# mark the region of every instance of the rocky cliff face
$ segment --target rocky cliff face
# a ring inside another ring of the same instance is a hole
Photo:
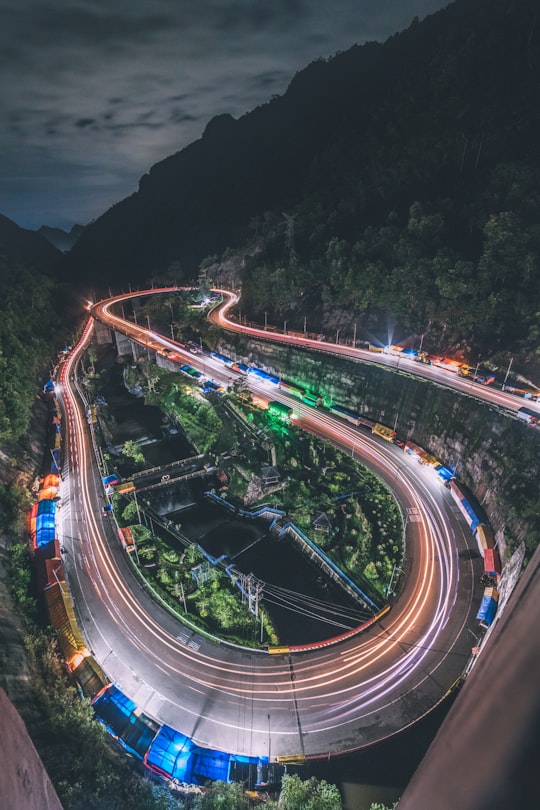
[[[419,380],[404,372],[395,373],[381,367],[304,352],[268,343],[249,341],[230,335],[220,344],[222,350],[268,369],[279,375],[286,369],[286,377],[371,419],[396,428],[399,438],[412,440],[434,455],[444,464],[456,469],[459,479],[470,488],[487,513],[502,551],[514,549],[520,541],[524,541],[530,553],[540,542],[539,520],[540,500],[538,483],[540,479],[540,432],[495,408],[481,403],[472,396],[458,395],[440,386]]]
[[[2,807],[17,810],[62,810],[62,806],[36,749],[21,718],[1,688],[0,691],[0,732],[2,739],[10,742],[3,747],[2,767],[0,771],[0,792]]]

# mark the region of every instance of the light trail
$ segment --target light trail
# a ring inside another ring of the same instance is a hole
[[[78,493],[85,531],[80,556],[83,570],[68,565],[68,578],[73,584],[80,622],[101,664],[133,700],[143,687],[148,690],[149,712],[160,722],[168,723],[200,744],[239,754],[265,753],[271,747],[273,756],[301,753],[316,756],[371,744],[413,722],[436,704],[463,669],[468,649],[461,636],[470,614],[470,600],[457,604],[458,589],[472,588],[473,576],[471,563],[462,563],[459,571],[457,543],[465,548],[467,533],[460,530],[449,509],[449,495],[438,483],[436,488],[420,468],[394,448],[328,415],[293,402],[303,427],[353,452],[391,487],[404,512],[415,510],[417,521],[407,523],[408,582],[387,617],[361,636],[349,638],[336,646],[293,655],[271,656],[214,644],[198,636],[196,650],[177,639],[179,627],[171,617],[139,596],[142,592],[112,532],[107,534],[96,494],[101,482],[96,475],[86,421],[77,395],[76,372],[79,358],[92,337],[90,321],[79,343],[62,368],[60,394],[67,416],[71,465],[70,483],[71,495]],[[126,298],[176,291],[177,287],[132,293],[93,305],[93,315],[136,341],[157,350],[166,348],[196,365],[198,358],[173,342],[115,315],[112,308]],[[415,712],[404,717],[402,699],[414,694]],[[267,395],[270,389],[248,378],[248,386]],[[282,391],[272,391],[271,398],[291,404]],[[458,536],[448,526],[449,520],[457,526]],[[222,309],[235,305],[231,297]]]
[[[534,403],[508,392],[476,384],[470,379],[458,376],[458,374],[437,367],[419,363],[405,356],[395,356],[377,352],[375,356],[368,350],[335,343],[266,330],[261,328],[239,324],[229,317],[229,312],[240,303],[238,294],[225,289],[216,289],[212,291],[223,296],[226,302],[211,313],[211,319],[223,329],[246,334],[267,341],[289,344],[301,348],[344,357],[370,364],[381,365],[393,371],[405,370],[413,375],[492,404],[514,413],[525,404],[540,413],[540,402]]]

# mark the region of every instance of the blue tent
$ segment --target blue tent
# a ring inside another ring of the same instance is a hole
[[[498,602],[490,596],[485,595],[482,599],[481,605],[476,618],[479,620],[484,622],[487,626],[491,625],[495,616],[497,609]]]
[[[207,779],[225,781],[230,781],[230,772],[231,756],[222,752],[208,749],[198,748],[194,750],[192,758],[192,773],[199,783]]]
[[[181,781],[192,782],[191,765],[191,740],[187,737],[169,726],[163,725],[153,741],[145,757],[145,763],[150,770],[167,778],[175,778]]]
[[[50,470],[52,474],[60,474],[60,449],[55,449],[50,452],[52,452],[53,459],[51,463]]]
[[[119,741],[124,747],[142,760],[151,744],[159,728],[159,724],[138,711],[136,704],[123,694],[114,684],[110,684],[98,694],[92,703],[96,715],[106,727]]]
[[[444,481],[448,481],[455,477],[453,471],[442,465],[440,465],[435,468],[438,476]]]
[[[39,502],[36,520],[36,539],[35,543],[37,547],[42,547],[54,541],[56,532],[55,527],[56,502],[53,500],[45,499]]]

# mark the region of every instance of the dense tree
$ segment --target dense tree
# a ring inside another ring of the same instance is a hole
[[[313,778],[304,781],[296,774],[292,775],[286,774],[283,778],[278,804],[279,810],[342,810],[342,800],[338,788],[324,780]]]
[[[209,791],[202,795],[197,797],[194,803],[194,810],[249,810],[250,806],[249,799],[245,796],[245,791],[242,785],[237,783],[228,783],[219,781],[214,783]]]
[[[124,444],[122,448],[122,453],[125,458],[129,459],[137,466],[143,465],[144,461],[144,456],[139,446],[135,441],[131,440],[127,440]]]
[[[42,380],[51,357],[54,353],[53,344],[59,340],[59,323],[54,307],[55,286],[51,279],[27,267],[10,263],[0,257],[0,378],[2,382],[0,389],[0,442],[15,440],[27,432],[40,375]]]

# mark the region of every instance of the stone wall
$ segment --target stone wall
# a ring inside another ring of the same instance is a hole
[[[502,553],[513,550],[520,541],[525,541],[529,555],[540,542],[540,432],[502,411],[478,400],[471,394],[459,394],[436,384],[416,378],[406,372],[389,370],[382,366],[328,356],[323,353],[309,352],[269,342],[246,340],[234,333],[221,338],[218,349],[242,362],[251,362],[321,394],[371,419],[396,428],[399,438],[411,439],[437,457],[443,464],[455,468],[460,481],[470,488],[487,513]]]

